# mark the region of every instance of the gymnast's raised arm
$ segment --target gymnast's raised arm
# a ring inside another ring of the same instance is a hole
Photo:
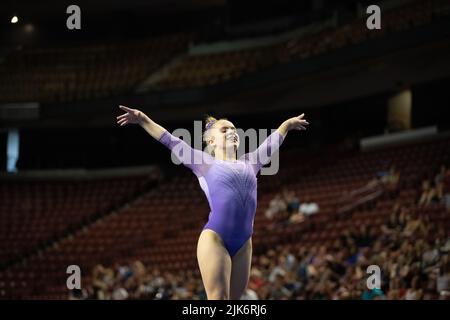
[[[243,155],[242,159],[244,159],[252,164],[255,174],[261,169],[261,167],[269,162],[271,157],[279,148],[283,142],[287,134],[291,130],[306,130],[306,126],[310,124],[303,118],[304,114],[296,117],[290,118],[283,122],[272,134],[268,136],[260,146],[254,151],[247,154]]]
[[[117,122],[120,126],[124,126],[128,124],[139,124],[147,133],[151,135],[154,139],[159,140],[163,134],[166,130],[161,126],[148,117],[146,114],[141,111],[136,109],[132,109],[121,105],[118,107],[127,113],[121,115],[117,117]]]
[[[290,130],[306,130],[306,126],[310,124],[304,119],[304,113],[299,116],[290,118],[285,121],[281,124],[277,130],[279,131],[279,132],[283,137],[284,138]]]
[[[117,122],[120,126],[124,126],[128,124],[138,124],[149,134],[155,139],[161,143],[174,153],[179,160],[187,167],[191,169],[198,177],[203,176],[209,168],[211,163],[211,156],[202,151],[191,147],[187,143],[171,134],[164,128],[149,118],[146,114],[139,110],[130,108],[123,106],[118,106],[127,113],[117,116]]]

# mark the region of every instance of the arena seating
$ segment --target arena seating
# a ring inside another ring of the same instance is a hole
[[[58,103],[108,97],[133,92],[150,77],[167,68],[148,88],[152,90],[160,90],[210,86],[242,77],[269,68],[274,65],[303,60],[348,46],[360,44],[367,40],[425,25],[436,19],[447,17],[450,12],[448,2],[441,0],[418,0],[383,13],[383,26],[381,30],[371,31],[365,28],[365,16],[344,24],[333,30],[327,29],[317,33],[308,33],[299,38],[292,38],[276,44],[228,52],[192,56],[188,54],[188,44],[198,36],[194,34],[176,34],[155,38],[96,44],[82,44],[78,46],[46,48],[27,48],[13,52],[0,63],[0,103],[37,101],[43,103]],[[179,57],[176,63],[172,63],[175,57]]]
[[[9,264],[19,261],[28,255],[33,254],[53,243],[59,238],[64,237],[83,226],[92,222],[126,202],[132,197],[146,189],[148,180],[146,176],[124,178],[114,178],[76,181],[72,180],[5,180],[0,183],[0,214],[2,223],[0,227],[0,260],[2,268],[7,268]]]
[[[188,56],[178,64],[172,66],[167,75],[154,85],[155,88],[164,89],[195,87],[201,87],[221,83],[244,76],[277,64],[303,60],[347,46],[359,44],[371,38],[379,37],[430,23],[432,19],[448,13],[448,4],[443,1],[421,0],[390,10],[383,14],[382,23],[382,29],[373,31],[366,28],[365,23],[366,16],[363,17],[332,30],[327,29],[317,33],[308,33],[299,38],[293,38],[277,44],[228,52]]]
[[[346,227],[363,223],[379,228],[388,215],[395,201],[414,204],[419,193],[422,179],[431,177],[441,164],[450,159],[448,153],[450,142],[449,138],[436,141],[365,153],[340,153],[330,150],[305,155],[295,148],[282,150],[281,169],[277,176],[261,176],[253,242],[257,256],[278,244],[290,243],[308,246],[332,243]],[[197,269],[195,250],[198,235],[209,214],[207,203],[195,177],[187,169],[185,174],[164,183],[154,190],[142,193],[117,210],[75,232],[0,273],[0,297],[67,299],[67,291],[65,284],[67,266],[73,264],[79,265],[83,271],[83,284],[90,285],[90,272],[96,264],[112,265],[140,259],[149,269],[158,269],[173,272]],[[25,217],[36,217],[28,220],[22,232],[15,233],[14,240],[21,251],[70,224],[81,220],[98,210],[119,202],[134,188],[138,191],[141,180],[127,181],[88,183],[61,186],[44,183],[48,203],[37,198],[34,203],[46,203],[40,209],[8,215],[12,225],[22,225]],[[387,162],[396,166],[401,174],[399,192],[385,194],[369,205],[354,209],[351,216],[337,216],[336,208],[343,193],[365,185],[378,170],[384,170]],[[269,202],[282,187],[294,190],[301,199],[317,202],[320,207],[320,213],[310,217],[305,223],[274,227],[264,214]],[[440,206],[416,210],[450,231],[450,221]],[[11,190],[15,197],[8,195],[3,199],[22,203],[21,197],[30,187],[16,185],[11,189],[4,186],[2,190]],[[27,230],[39,229],[39,239],[29,239]],[[77,193],[63,192],[73,187]],[[4,239],[3,245],[12,241]],[[301,166],[296,158],[301,157]]]
[[[57,103],[99,98],[128,93],[132,92],[139,83],[155,70],[185,49],[190,38],[191,34],[174,34],[168,36],[146,39],[132,40],[117,42],[90,43],[61,47],[27,48],[11,52],[0,65],[0,103],[37,101],[43,103]]]

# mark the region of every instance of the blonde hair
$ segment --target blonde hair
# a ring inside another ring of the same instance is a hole
[[[206,115],[205,118],[205,127],[203,135],[203,140],[206,144],[206,152],[213,156],[214,156],[214,147],[209,145],[208,141],[210,140],[211,136],[211,130],[218,121],[223,120],[227,120],[226,118],[222,118],[218,119],[210,115]]]
[[[209,115],[207,115],[205,119],[205,131],[211,128],[214,124],[214,123],[218,121],[219,120],[214,117]]]

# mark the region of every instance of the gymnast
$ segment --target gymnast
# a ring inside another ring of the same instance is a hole
[[[204,287],[209,300],[238,300],[246,289],[249,279],[252,257],[252,234],[257,202],[257,181],[256,177],[263,165],[269,163],[270,158],[282,143],[290,130],[305,130],[308,123],[304,118],[304,114],[288,119],[281,124],[278,129],[271,133],[255,151],[245,154],[237,160],[237,149],[239,145],[239,137],[233,124],[225,119],[207,118],[203,135],[203,140],[206,145],[205,151],[192,148],[185,142],[171,134],[141,111],[123,106],[119,106],[125,113],[117,117],[117,122],[121,127],[130,124],[139,124],[146,132],[173,152],[184,165],[190,169],[197,176],[199,183],[207,198],[210,208],[209,218],[200,234],[197,245],[197,259]]]

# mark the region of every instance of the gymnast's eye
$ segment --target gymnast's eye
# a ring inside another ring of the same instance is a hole
[[[223,127],[219,130],[223,133],[226,133],[228,129],[230,129],[234,132],[236,132],[236,128],[234,127],[225,127],[227,126]]]

